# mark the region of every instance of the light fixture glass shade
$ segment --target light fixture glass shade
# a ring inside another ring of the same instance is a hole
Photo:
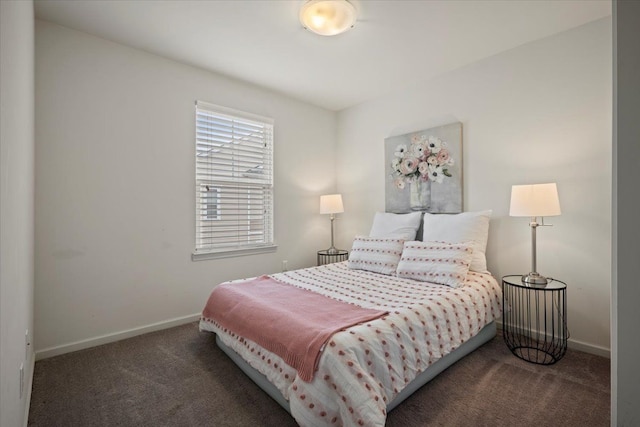
[[[556,183],[548,183],[544,184],[524,185],[512,185],[509,216],[541,217],[561,215],[561,213]]]
[[[339,34],[353,27],[355,23],[357,15],[355,7],[346,0],[309,0],[301,8],[299,17],[302,24],[305,28],[317,34],[325,36],[330,36]]]
[[[333,194],[331,195],[325,195],[321,196],[320,201],[320,214],[327,214],[344,213],[342,198],[341,194]]]

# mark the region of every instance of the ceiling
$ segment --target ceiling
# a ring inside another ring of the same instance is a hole
[[[146,51],[252,83],[331,110],[340,110],[403,88],[506,50],[611,15],[611,1],[583,0],[498,0],[455,1],[351,0],[358,11],[358,19],[353,30],[334,37],[319,36],[302,28],[298,19],[299,7],[305,0],[214,0],[210,1],[168,0],[35,0],[35,17],[89,33]]]

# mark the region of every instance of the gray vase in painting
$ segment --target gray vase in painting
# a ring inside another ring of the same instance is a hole
[[[431,201],[431,181],[425,181],[418,179],[411,183],[410,184],[410,207],[412,211],[428,211],[430,207]]]

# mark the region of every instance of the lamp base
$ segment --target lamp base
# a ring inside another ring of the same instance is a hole
[[[338,254],[339,250],[333,246],[330,247],[330,248],[326,250],[326,253],[330,255]]]
[[[548,284],[549,280],[545,277],[535,272],[530,272],[529,274],[525,275],[522,276],[522,282],[534,286],[544,286]]]

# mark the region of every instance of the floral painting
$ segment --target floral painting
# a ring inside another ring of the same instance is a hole
[[[404,213],[414,211],[421,211],[433,213],[462,213],[462,124],[459,122],[385,139],[385,178],[386,212]]]

